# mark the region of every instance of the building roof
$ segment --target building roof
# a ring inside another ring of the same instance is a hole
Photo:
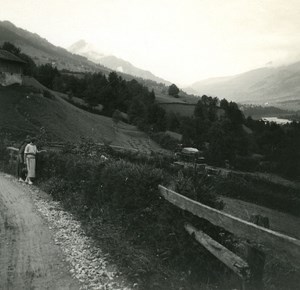
[[[27,63],[21,59],[13,54],[5,50],[1,49],[0,50],[0,60],[3,59],[1,60],[6,60],[19,63]]]

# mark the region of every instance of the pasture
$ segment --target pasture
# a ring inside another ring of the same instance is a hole
[[[177,103],[173,102],[175,103],[160,103],[159,105],[168,112],[173,112],[182,116],[186,116],[189,117],[193,115],[194,114],[195,104],[185,103]]]
[[[159,151],[160,147],[154,142],[144,133],[140,131],[134,126],[120,122],[116,127],[111,118],[90,113],[74,106],[62,98],[59,93],[52,92],[55,98],[46,98],[43,93],[40,93],[39,88],[20,86],[11,86],[9,87],[0,87],[0,127],[1,131],[12,132],[15,136],[23,138],[27,134],[35,135],[39,133],[41,128],[44,128],[48,136],[52,141],[73,142],[77,142],[83,137],[92,139],[96,142],[137,149],[143,152]]]

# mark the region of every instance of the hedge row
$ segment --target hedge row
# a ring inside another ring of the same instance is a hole
[[[77,203],[79,207],[98,208],[110,207],[111,217],[121,224],[126,234],[126,239],[139,248],[147,249],[154,256],[159,259],[166,265],[170,265],[172,269],[177,269],[195,283],[206,281],[220,281],[220,273],[224,271],[224,267],[218,260],[214,259],[185,232],[183,225],[188,221],[206,231],[214,238],[232,247],[230,237],[219,229],[211,226],[210,224],[176,208],[161,198],[158,189],[158,185],[169,183],[171,178],[166,171],[151,165],[155,161],[151,159],[143,163],[139,162],[135,163],[128,161],[111,158],[107,161],[82,157],[82,155],[50,153],[44,156],[38,161],[39,171],[39,178],[45,180],[42,182],[44,189],[56,198],[71,204]],[[146,269],[141,269],[149,274],[158,272],[154,265],[148,265]],[[181,186],[185,177],[181,177]],[[213,202],[211,195],[208,199]]]

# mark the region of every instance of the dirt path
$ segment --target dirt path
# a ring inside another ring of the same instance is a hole
[[[63,256],[59,247],[55,244],[50,231],[43,220],[36,211],[28,194],[28,187],[16,182],[12,182],[11,178],[0,173],[0,289],[80,289],[78,282],[69,273],[67,263],[63,261]]]

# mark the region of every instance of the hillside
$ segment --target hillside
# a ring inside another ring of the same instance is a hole
[[[277,67],[264,67],[234,76],[221,78],[217,78],[200,81],[193,84],[192,83],[190,92],[196,91],[200,94],[212,95],[220,98],[224,98],[238,102],[246,103],[261,104],[267,104],[286,109],[297,110],[300,108],[300,62],[288,65]]]
[[[36,64],[41,65],[39,64],[51,63],[55,65],[59,69],[67,69],[73,71],[100,71],[104,73],[108,73],[111,71],[106,68],[102,66],[96,64],[92,62],[81,56],[74,55],[62,48],[54,45],[49,42],[45,39],[36,34],[17,27],[9,21],[0,21],[0,44],[6,41],[11,42],[22,50],[22,52],[32,57]]]
[[[136,129],[136,127],[120,122],[117,128],[114,128],[111,118],[103,116],[92,114],[75,107],[64,100],[56,92],[54,100],[45,97],[35,89],[31,87],[20,86],[12,86],[8,87],[0,87],[0,131],[10,132],[17,136],[23,136],[27,134],[38,134],[41,127],[44,127],[49,137],[54,141],[67,141],[72,142],[79,141],[81,137],[91,138],[97,142],[107,142],[113,145],[136,149],[147,152],[160,150],[159,146],[149,139],[147,135]]]
[[[35,62],[38,65],[50,63],[57,67],[60,70],[64,69],[75,72],[101,72],[106,75],[115,70],[125,79],[130,80],[135,77],[138,81],[144,80],[147,82],[148,78],[155,86],[159,84],[157,83],[170,84],[169,82],[155,76],[150,72],[137,68],[128,62],[113,56],[104,56],[103,61],[99,62],[98,57],[102,55],[96,53],[97,56],[91,57],[93,53],[85,55],[78,52],[75,46],[73,48],[73,53],[63,48],[55,46],[37,34],[28,31],[18,27],[8,21],[0,21],[0,45],[6,42],[10,42],[21,49],[22,52],[30,56]]]
[[[57,67],[59,70],[63,69],[74,72],[100,72],[106,75],[113,71],[112,69],[94,62],[89,60],[85,57],[70,52],[63,48],[55,46],[37,34],[30,32],[16,26],[12,23],[8,21],[0,21],[0,46],[5,42],[9,42],[20,48],[22,52],[30,56],[34,61],[38,65],[50,63]],[[129,81],[135,79],[140,83],[146,86],[151,90],[153,89],[155,93],[167,97],[167,86],[168,82],[155,76],[149,72],[133,67],[131,64],[111,56],[107,57],[112,60],[111,67],[119,72],[117,73],[124,79]],[[118,69],[119,66],[124,67],[128,65],[127,70],[123,69],[123,72]],[[118,62],[123,61],[122,65]]]
[[[97,48],[83,40],[80,40],[69,47],[68,50],[71,52],[85,57],[91,61],[98,64],[104,65],[104,66],[116,71],[134,76],[145,79],[148,79],[159,83],[163,83],[170,86],[171,83],[163,79],[156,76],[149,71],[144,70],[136,67],[129,62],[113,55],[106,55],[101,52],[99,52]]]

